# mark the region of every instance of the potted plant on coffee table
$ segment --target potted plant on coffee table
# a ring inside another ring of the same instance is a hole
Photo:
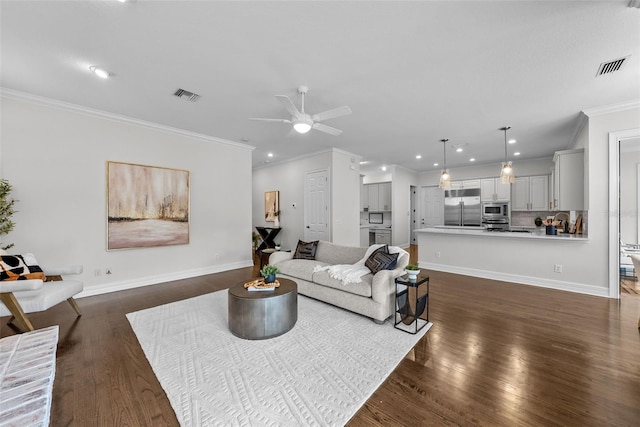
[[[260,271],[261,276],[265,279],[265,283],[272,283],[274,282],[276,278],[276,274],[279,273],[279,269],[275,266],[274,266],[267,264]]]

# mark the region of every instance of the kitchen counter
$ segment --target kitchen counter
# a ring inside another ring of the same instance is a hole
[[[419,229],[415,230],[416,233],[427,233],[455,235],[474,236],[494,238],[542,240],[558,240],[585,243],[589,241],[589,236],[564,233],[559,233],[556,235],[547,235],[544,228],[536,229],[529,232],[522,232],[512,231],[508,232],[488,231],[479,227],[438,226],[434,227]]]

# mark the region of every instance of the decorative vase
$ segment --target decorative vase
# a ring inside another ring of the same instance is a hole
[[[274,274],[270,274],[263,279],[265,279],[265,283],[273,283],[276,279],[276,275]]]
[[[274,228],[279,228],[280,226],[279,217],[275,217],[274,220]]]
[[[411,279],[415,280],[420,272],[420,270],[405,270],[405,272],[408,276],[410,280]]]

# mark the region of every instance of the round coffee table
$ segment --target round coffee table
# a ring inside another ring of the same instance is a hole
[[[246,339],[255,340],[272,338],[283,334],[292,329],[297,320],[297,285],[294,281],[283,278],[277,278],[281,285],[273,291],[248,291],[242,284],[231,287],[228,291],[228,321],[229,329],[235,336]]]

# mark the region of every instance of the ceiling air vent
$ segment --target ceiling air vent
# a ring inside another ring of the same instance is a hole
[[[182,98],[184,98],[192,102],[194,102],[201,96],[199,95],[194,93],[183,89],[179,89],[173,94],[176,96]]]
[[[617,59],[600,64],[600,66],[596,75],[599,76],[611,73],[622,69],[626,63],[630,56]]]

